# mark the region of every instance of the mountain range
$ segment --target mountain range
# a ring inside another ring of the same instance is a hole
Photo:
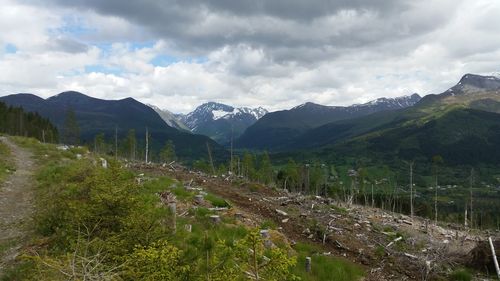
[[[336,161],[340,158],[362,159],[384,163],[402,160],[416,160],[430,163],[434,156],[439,155],[449,164],[460,165],[491,164],[500,164],[500,79],[496,77],[465,74],[457,84],[441,94],[427,95],[414,105],[403,109],[382,111],[360,117],[335,121],[309,130],[292,138],[284,146],[278,147],[282,151],[310,151],[317,156],[330,161]]]
[[[380,98],[364,104],[357,104],[349,106],[325,106],[309,102],[298,106],[288,110],[278,111],[269,113],[248,128],[236,142],[236,146],[240,148],[267,150],[279,150],[289,145],[298,137],[308,131],[321,126],[337,121],[351,119],[372,114],[378,112],[395,110],[410,107],[417,103],[421,98],[417,93],[412,95],[394,98]]]
[[[104,133],[106,139],[113,141],[116,127],[119,139],[124,138],[129,130],[134,129],[139,143],[144,143],[146,128],[151,136],[151,149],[159,151],[167,140],[173,140],[177,155],[183,158],[196,159],[207,154],[207,143],[211,145],[215,155],[225,153],[222,147],[207,137],[178,130],[170,126],[150,107],[132,98],[127,98],[119,100],[106,100],[94,98],[75,91],[69,91],[44,99],[32,94],[17,94],[0,97],[0,101],[12,106],[18,106],[29,112],[36,112],[50,120],[64,134],[64,124],[68,110],[73,110],[80,130],[80,137],[83,142],[92,142],[96,134]]]
[[[178,129],[190,131],[196,134],[201,134],[209,137],[221,144],[229,144],[231,140],[239,137],[245,130],[268,112],[267,110],[261,107],[256,108],[242,107],[236,107],[214,102],[208,102],[199,106],[193,111],[187,114],[174,114],[167,110],[162,110],[155,106],[150,106],[157,112],[158,112],[165,122],[170,126]]]
[[[264,150],[285,155],[304,152],[315,157],[329,160],[349,157],[382,160],[400,159],[429,161],[435,155],[441,155],[448,163],[459,164],[486,163],[500,164],[500,84],[500,77],[465,74],[457,84],[442,93],[426,95],[422,98],[417,94],[395,98],[380,98],[367,103],[348,106],[326,106],[307,102],[288,110],[269,112],[262,108],[240,108],[213,102],[202,104],[189,114],[176,114],[143,104],[131,98],[119,100],[105,100],[93,98],[77,92],[69,91],[46,99],[30,94],[18,94],[0,97],[8,105],[23,107],[27,111],[36,112],[50,120],[63,134],[65,116],[69,109],[74,110],[81,132],[83,142],[91,142],[96,134],[105,133],[106,138],[112,139],[116,127],[120,138],[124,138],[129,129],[134,129],[140,142],[143,138],[147,126],[152,138],[152,148],[158,151],[167,140],[173,140],[178,155],[190,159],[207,158],[206,143],[210,144],[214,151],[222,160],[228,152],[213,140],[226,145],[233,139],[236,148],[243,150]]]

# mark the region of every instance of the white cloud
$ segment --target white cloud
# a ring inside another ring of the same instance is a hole
[[[486,73],[500,71],[500,2],[493,0],[467,1],[411,1],[397,6],[379,2],[353,1],[351,5],[335,7],[326,6],[325,10],[303,7],[303,14],[290,8],[303,6],[297,0],[278,8],[281,2],[268,3],[245,14],[239,4],[217,2],[188,6],[157,7],[149,11],[147,5],[130,7],[99,7],[100,2],[48,6],[11,0],[0,0],[0,94],[19,92],[32,92],[46,97],[67,90],[77,90],[96,97],[109,99],[131,97],[177,112],[187,112],[205,101],[217,101],[239,106],[263,106],[271,110],[289,108],[308,101],[331,105],[344,105],[363,102],[383,96],[393,97],[417,92],[421,94],[438,93],[453,85],[465,72]],[[172,56],[177,59],[164,66],[155,66],[149,62],[158,55]],[[97,66],[113,70],[104,73],[97,69],[91,73],[85,72],[85,66]],[[17,53],[5,53],[4,48],[8,43],[17,47]]]

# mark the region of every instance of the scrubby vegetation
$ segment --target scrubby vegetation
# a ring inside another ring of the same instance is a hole
[[[32,140],[17,138],[18,144],[34,150],[41,167],[36,173],[37,186],[36,191],[36,215],[34,219],[34,234],[31,244],[16,264],[3,276],[3,280],[215,280],[301,280],[323,280],[324,276],[335,274],[342,280],[355,280],[363,274],[361,269],[345,261],[324,257],[314,257],[315,264],[314,273],[307,279],[302,259],[317,252],[302,246],[292,248],[287,241],[272,236],[272,247],[258,230],[237,221],[234,217],[224,216],[220,223],[214,223],[209,217],[215,213],[208,208],[192,204],[194,192],[184,188],[181,183],[171,179],[139,176],[124,168],[122,163],[110,158],[106,169],[102,165],[101,160],[82,148],[59,149],[54,145],[44,145]],[[168,192],[175,195],[178,203],[176,217],[160,200],[160,192]],[[224,199],[209,193],[205,198],[208,205],[219,207],[232,207]]]

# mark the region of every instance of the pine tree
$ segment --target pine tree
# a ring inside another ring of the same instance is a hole
[[[264,152],[261,157],[259,165],[259,178],[263,183],[268,184],[273,180],[273,171],[271,161],[269,156],[267,152]]]
[[[74,110],[71,108],[69,108],[66,113],[64,125],[64,139],[65,143],[73,145],[78,145],[80,140],[80,130],[76,117]]]
[[[160,153],[160,160],[163,162],[170,162],[176,160],[175,147],[173,143],[172,140],[168,140],[165,144]]]
[[[126,156],[127,154],[130,160],[135,160],[136,156],[137,143],[135,130],[134,129],[130,129],[127,134],[125,141],[125,146]]]

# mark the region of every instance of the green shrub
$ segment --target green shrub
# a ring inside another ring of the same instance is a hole
[[[211,203],[214,207],[218,207],[222,208],[225,207],[230,208],[230,204],[225,200],[212,194],[207,194],[204,198]]]
[[[456,270],[450,274],[450,280],[457,281],[468,281],[472,280],[472,275],[467,269],[461,268]]]

